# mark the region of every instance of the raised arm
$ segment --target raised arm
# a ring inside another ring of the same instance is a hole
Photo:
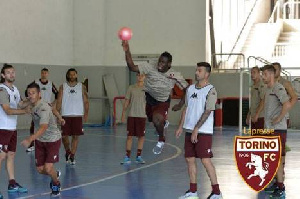
[[[139,69],[137,65],[135,65],[132,59],[131,53],[130,50],[128,41],[122,41],[122,43],[123,49],[125,53],[125,57],[127,64],[128,67],[130,71],[137,72],[139,72]]]

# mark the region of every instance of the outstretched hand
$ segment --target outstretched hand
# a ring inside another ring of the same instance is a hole
[[[130,51],[129,50],[129,45],[128,41],[122,40],[122,44],[124,52]]]

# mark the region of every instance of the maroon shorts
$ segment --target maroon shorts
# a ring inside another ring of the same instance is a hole
[[[257,122],[253,123],[252,121],[251,124],[251,130],[254,129],[258,130],[259,129],[264,129],[264,118],[262,117],[260,118],[258,118]],[[254,135],[259,135],[260,134],[256,134]],[[257,130],[256,132],[258,132]],[[255,134],[251,134],[253,135]]]
[[[128,136],[136,136],[138,137],[145,136],[145,130],[146,122],[146,118],[134,117],[128,117],[127,120],[127,126]]]
[[[191,137],[192,133],[188,133],[188,131],[185,136],[185,147],[184,145],[185,153],[185,157],[187,158],[191,157],[200,158],[212,158],[213,156],[212,149],[212,135],[202,134],[198,134],[198,142],[196,143],[192,143],[191,141]]]
[[[35,152],[36,166],[39,167],[45,165],[45,163],[55,163],[59,161],[59,152],[61,143],[61,139],[58,140],[54,142],[41,142],[37,140],[35,140]]]
[[[0,151],[2,151],[6,153],[9,151],[14,152],[16,152],[17,138],[17,131],[10,130],[6,130],[0,129]]]
[[[146,114],[149,122],[152,122],[153,116],[153,115],[158,114],[162,115],[164,118],[165,121],[167,118],[168,110],[170,106],[170,103],[168,102],[160,102],[155,105],[146,104]]]
[[[65,125],[62,126],[62,135],[65,136],[74,136],[72,135],[78,136],[83,135],[83,124],[82,117],[65,117],[64,115],[63,119],[65,120]]]
[[[286,146],[287,134],[287,130],[274,130],[274,134],[271,135],[274,136],[280,136],[281,144],[281,148],[282,152],[281,155],[284,156],[286,155],[285,144]]]

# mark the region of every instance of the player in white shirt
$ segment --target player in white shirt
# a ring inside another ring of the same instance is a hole
[[[177,138],[182,134],[183,130],[186,132],[185,137],[185,157],[188,167],[188,171],[190,179],[190,189],[182,196],[178,198],[183,199],[187,198],[192,199],[198,199],[197,188],[197,171],[196,158],[200,158],[202,163],[206,170],[211,182],[212,190],[211,194],[208,197],[208,199],[221,199],[222,197],[217,179],[215,168],[211,160],[213,156],[212,151],[212,140],[214,120],[214,116],[215,104],[217,100],[217,93],[213,85],[211,85],[208,81],[211,71],[211,67],[209,63],[205,62],[201,62],[197,64],[195,75],[197,83],[188,87],[186,94],[186,101],[185,99],[186,106],[182,113],[179,126],[175,133]]]

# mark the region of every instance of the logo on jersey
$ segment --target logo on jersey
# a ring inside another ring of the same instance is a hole
[[[71,89],[70,92],[72,94],[76,93],[77,92],[73,89]]]
[[[190,98],[197,98],[197,93],[193,93]]]
[[[42,87],[41,90],[45,91],[46,89],[47,91],[46,87]]]
[[[275,175],[279,166],[281,155],[281,144],[279,136],[253,136],[249,137],[239,136],[235,136],[235,156],[236,164],[241,176],[248,185],[253,189],[258,192],[264,189],[271,181]]]

